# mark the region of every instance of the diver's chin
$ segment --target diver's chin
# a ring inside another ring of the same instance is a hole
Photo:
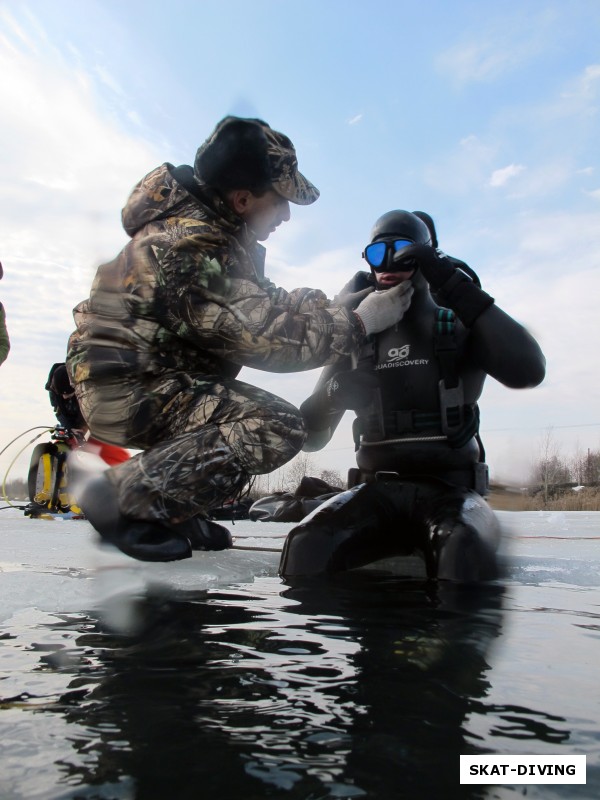
[[[411,279],[414,273],[414,270],[406,272],[380,273],[377,276],[377,286],[379,290],[389,289],[403,282]]]

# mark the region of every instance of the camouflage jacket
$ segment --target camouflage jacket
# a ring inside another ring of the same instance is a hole
[[[132,238],[118,256],[98,269],[89,297],[74,309],[76,328],[69,341],[69,367],[74,381],[150,378],[172,370],[234,378],[243,366],[275,372],[299,371],[328,364],[353,351],[361,337],[359,325],[344,307],[333,305],[320,290],[302,288],[287,292],[264,278],[264,248],[257,242],[241,219],[234,214],[217,194],[195,182],[191,168],[164,164],[145,177],[134,189],[122,213],[124,229]]]

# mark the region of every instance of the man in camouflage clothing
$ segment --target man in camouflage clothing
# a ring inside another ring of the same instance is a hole
[[[323,366],[353,351],[365,335],[386,328],[401,318],[410,298],[407,292],[368,293],[331,301],[319,290],[301,288],[288,293],[264,278],[264,240],[291,216],[289,202],[305,205],[315,202],[320,192],[299,172],[293,142],[260,120],[225,117],[197,152],[194,167],[164,164],[139,181],[122,212],[124,228],[132,239],[114,260],[99,267],[89,297],[74,309],[76,328],[70,339],[67,363],[83,414],[95,438],[144,451],[86,484],[79,503],[103,539],[141,560],[164,561],[189,557],[193,549],[220,549],[232,545],[229,531],[208,519],[211,509],[240,492],[253,475],[269,472],[285,464],[301,450],[306,434],[300,411],[282,399],[235,379],[243,366],[274,372],[298,371]]]

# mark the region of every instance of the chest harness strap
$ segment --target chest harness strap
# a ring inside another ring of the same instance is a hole
[[[450,438],[456,436],[464,425],[464,395],[462,381],[459,376],[456,362],[457,348],[455,331],[456,325],[454,311],[440,307],[437,311],[434,329],[434,351],[439,364],[442,377],[438,384],[442,432]]]

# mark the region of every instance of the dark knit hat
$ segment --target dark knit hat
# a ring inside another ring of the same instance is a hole
[[[295,149],[290,139],[283,134],[274,130],[265,122],[259,119],[250,119],[228,116],[219,122],[212,134],[197,151],[194,166],[195,175],[200,182],[221,190],[246,189],[256,192],[263,192],[271,188],[290,202],[305,205],[315,202],[319,196],[319,190],[299,172]]]

